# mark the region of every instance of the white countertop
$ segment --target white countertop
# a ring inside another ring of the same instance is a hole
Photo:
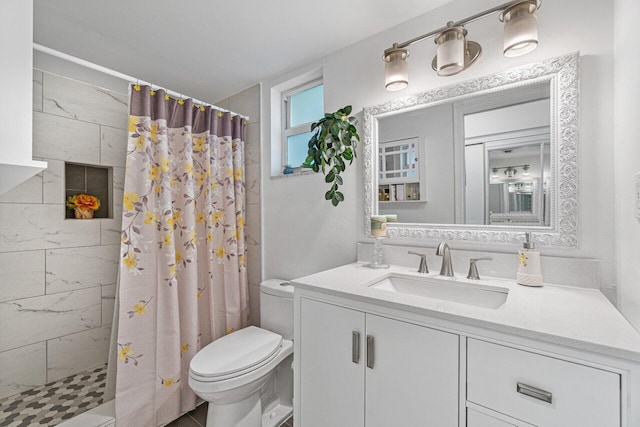
[[[630,360],[640,362],[640,335],[599,290],[554,285],[532,288],[519,285],[511,280],[487,278],[474,282],[458,275],[456,281],[497,286],[509,289],[507,300],[500,308],[493,309],[375,289],[368,286],[392,274],[399,274],[420,277],[437,277],[438,273],[420,274],[413,268],[393,266],[389,269],[378,270],[367,268],[363,263],[353,263],[293,280],[293,284],[296,288],[313,290],[398,309],[408,310],[438,318],[486,328],[493,330]]]

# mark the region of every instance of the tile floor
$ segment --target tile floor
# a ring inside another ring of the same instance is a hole
[[[43,426],[52,427],[97,406],[102,403],[102,397],[106,380],[106,364],[104,366],[87,371],[0,400],[0,427],[24,427]],[[206,427],[207,405],[202,403],[199,407],[167,425],[167,427]],[[293,417],[284,423],[281,427],[293,427]]]
[[[183,416],[169,424],[165,427],[206,427],[207,407],[207,403],[202,404],[192,411],[183,415]],[[293,416],[283,423],[281,427],[293,427]]]
[[[79,373],[61,380],[44,385],[0,400],[0,427],[54,426],[99,405],[102,401],[106,378],[106,365],[101,367]]]

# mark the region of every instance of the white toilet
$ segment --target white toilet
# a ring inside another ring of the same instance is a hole
[[[284,280],[272,279],[260,283],[260,318],[261,328],[251,326],[225,336],[211,343],[199,351],[190,362],[189,386],[199,397],[208,402],[207,427],[276,427],[292,415],[293,381],[292,363],[293,359],[293,287]]]

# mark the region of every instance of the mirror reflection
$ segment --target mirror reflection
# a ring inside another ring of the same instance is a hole
[[[397,214],[400,222],[440,224],[550,226],[550,207],[553,202],[553,177],[551,165],[550,104],[550,83],[546,82],[476,95],[437,105],[378,117],[378,185],[377,189],[378,213],[383,214]]]

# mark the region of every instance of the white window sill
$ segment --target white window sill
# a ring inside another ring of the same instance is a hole
[[[301,176],[308,175],[312,175],[316,173],[311,169],[301,169],[298,171],[294,171],[293,173],[287,174],[283,174],[282,172],[278,175],[271,176],[271,179],[275,179],[288,178]]]

